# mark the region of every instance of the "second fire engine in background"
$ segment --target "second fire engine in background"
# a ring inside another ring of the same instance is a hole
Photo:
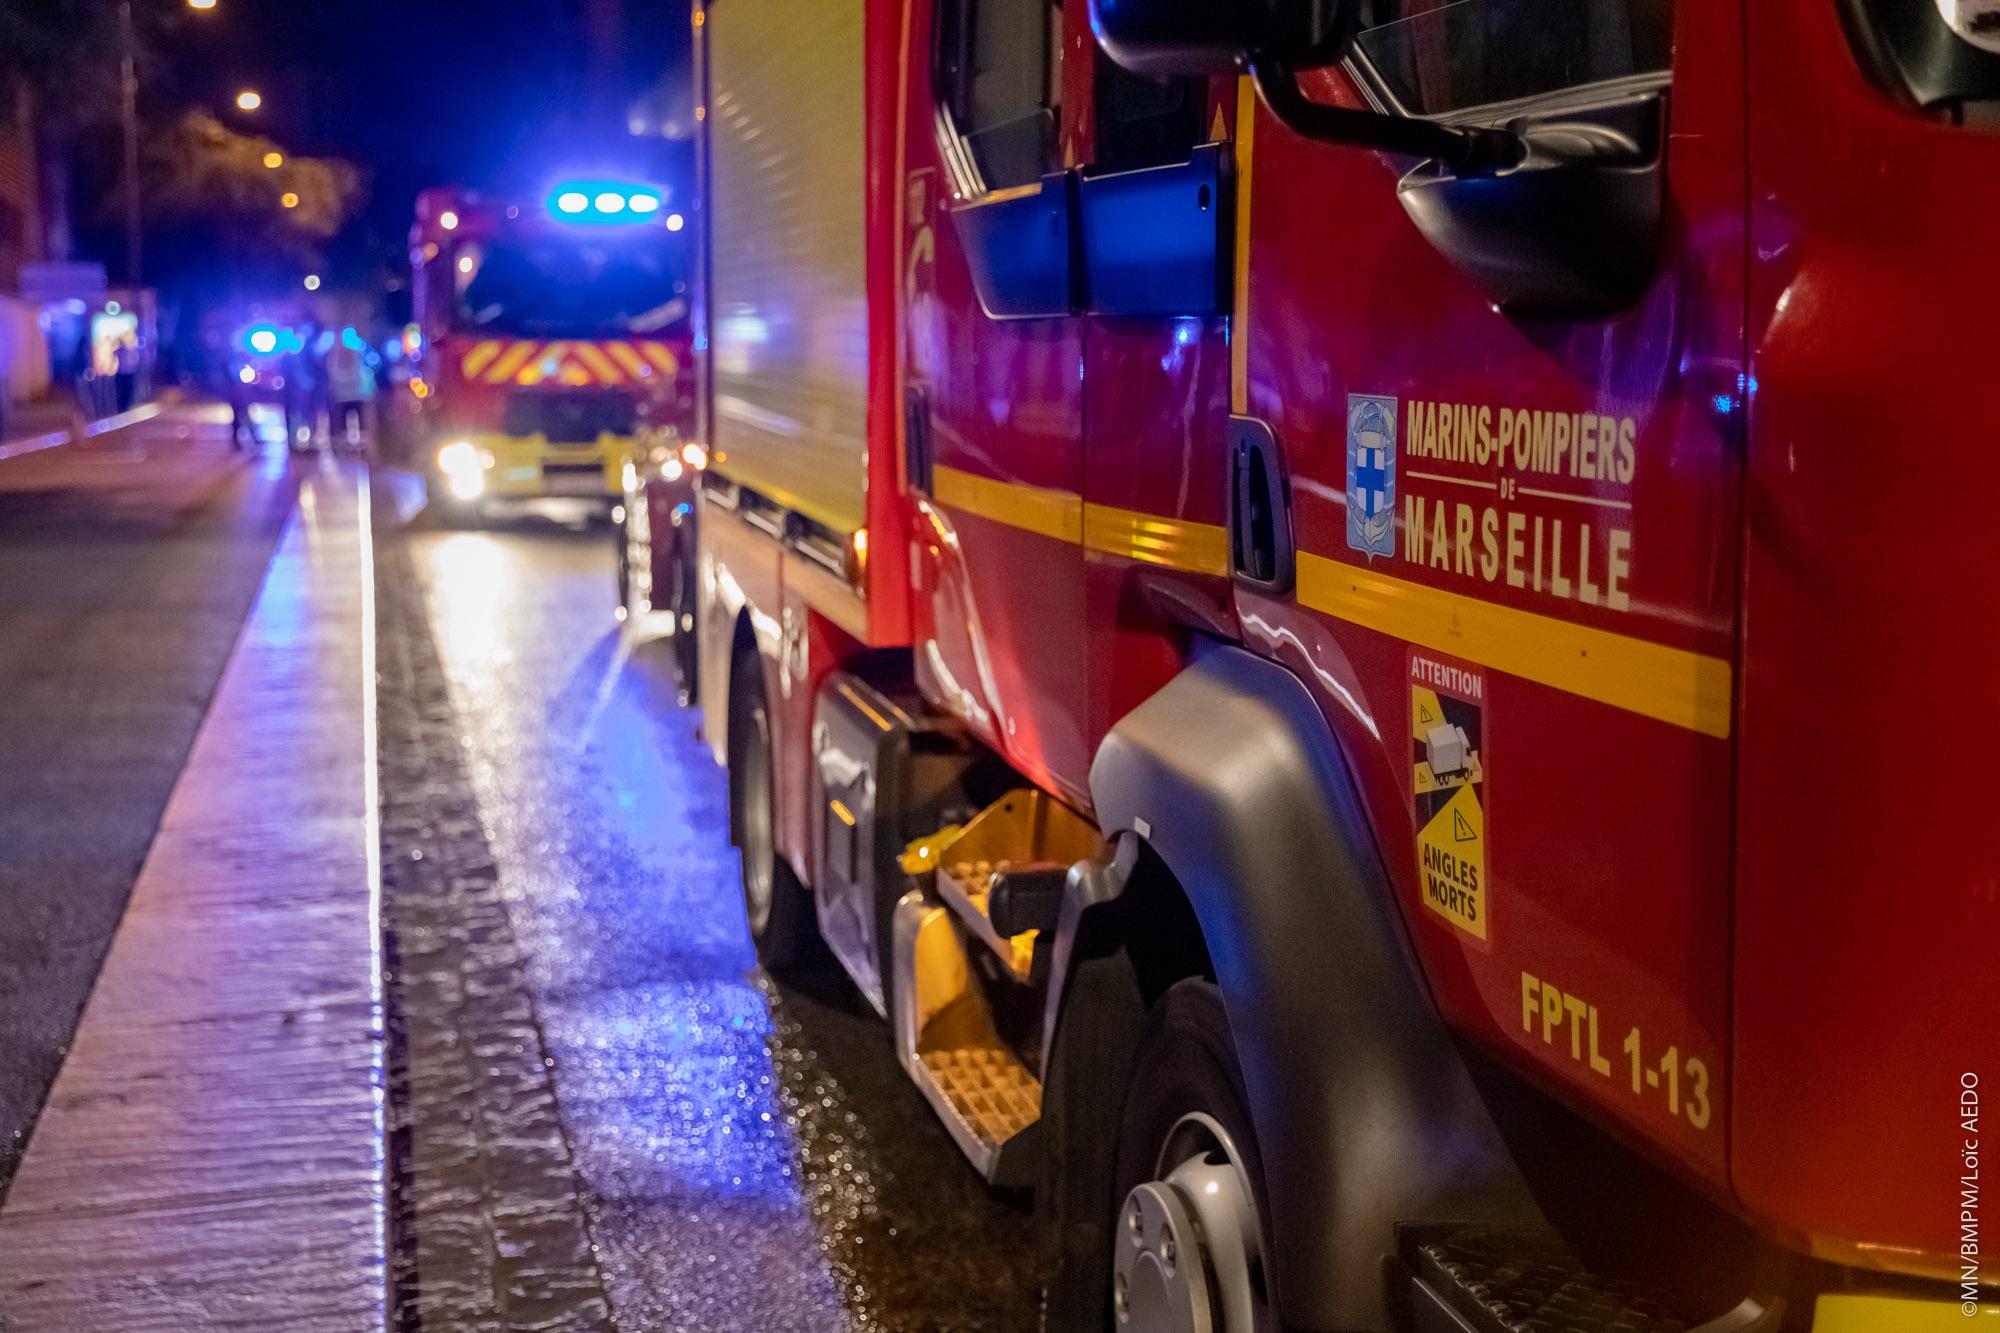
[[[457,516],[475,513],[490,500],[561,496],[601,500],[608,510],[627,492],[628,472],[679,457],[692,404],[684,216],[653,186],[601,182],[561,184],[538,202],[501,202],[454,190],[434,189],[421,195],[412,240],[416,365],[399,417],[434,504]]]

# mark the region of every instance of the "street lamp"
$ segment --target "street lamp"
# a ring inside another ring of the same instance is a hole
[[[286,209],[296,209],[301,204],[300,196],[295,192],[287,191],[281,196],[280,203]]]
[[[261,107],[263,100],[260,94],[253,90],[244,90],[237,95],[236,104],[239,109],[248,112],[256,111]]]
[[[283,154],[277,151],[268,151],[263,158],[263,164],[266,168],[275,170],[283,166],[285,160]]]
[[[321,286],[321,277],[317,274],[309,274],[304,279],[303,285],[307,291],[315,292],[319,290]]]

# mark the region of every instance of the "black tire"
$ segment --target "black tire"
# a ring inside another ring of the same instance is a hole
[[[775,784],[770,722],[761,661],[753,646],[738,651],[731,671],[730,724],[728,743],[731,836],[740,851],[742,892],[746,915],[759,960],[766,969],[777,974],[804,962],[818,938],[812,899],[775,845]]]
[[[672,638],[673,651],[683,702],[693,706],[700,698],[700,657],[697,638],[698,610],[695,563],[690,545],[691,533],[684,531],[677,534],[675,553],[670,566],[670,613],[674,626]]]
[[[1163,1154],[1183,1140],[1191,1117],[1206,1117],[1226,1135],[1253,1202],[1257,1235],[1270,1237],[1268,1198],[1241,1075],[1219,988],[1197,977],[1173,984],[1149,1011],[1135,1051],[1117,1137],[1108,1233],[1122,1226],[1127,1197],[1137,1187],[1163,1175]],[[1249,1286],[1258,1300],[1255,1327],[1261,1331],[1281,1327],[1270,1292],[1260,1243],[1258,1258],[1250,1264]],[[1111,1308],[1104,1308],[1102,1328],[1120,1328]],[[1109,1294],[1111,1258],[1103,1258]]]
[[[621,621],[628,616],[632,607],[629,518],[614,524],[615,536],[617,605]]]

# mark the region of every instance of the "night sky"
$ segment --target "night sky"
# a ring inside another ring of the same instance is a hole
[[[224,111],[229,123],[270,136],[288,151],[345,157],[364,166],[373,177],[366,209],[334,246],[334,271],[358,280],[385,255],[401,251],[418,189],[451,183],[498,190],[532,190],[573,169],[661,171],[674,157],[659,141],[632,140],[624,125],[632,100],[665,82],[677,107],[687,99],[688,25],[686,0],[219,0],[216,10],[187,21],[173,36],[175,65],[187,98]],[[593,70],[584,10],[591,4],[618,32],[611,70]],[[248,86],[262,91],[266,105],[253,116],[233,110],[234,93]]]

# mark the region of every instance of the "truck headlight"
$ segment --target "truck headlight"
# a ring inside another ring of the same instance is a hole
[[[460,472],[476,472],[482,470],[481,451],[470,442],[461,440],[446,444],[437,453],[437,463],[439,470],[449,475]]]
[[[438,470],[445,475],[451,494],[458,499],[467,500],[477,498],[486,488],[486,470],[491,467],[493,460],[491,454],[467,441],[454,441],[440,448],[437,455]]]

